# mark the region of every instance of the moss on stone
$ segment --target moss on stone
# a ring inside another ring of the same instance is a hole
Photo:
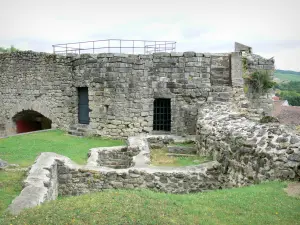
[[[277,123],[280,121],[275,117],[269,116],[265,116],[260,119],[260,123]]]

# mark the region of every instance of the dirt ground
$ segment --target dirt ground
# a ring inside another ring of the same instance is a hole
[[[284,189],[286,193],[290,196],[296,197],[300,197],[300,182],[296,182],[294,183],[289,183],[287,188]]]

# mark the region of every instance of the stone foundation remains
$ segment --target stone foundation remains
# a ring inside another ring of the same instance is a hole
[[[213,156],[214,161],[195,166],[177,167],[160,167],[150,166],[150,150],[148,140],[153,145],[163,145],[174,141],[175,136],[137,136],[128,138],[128,146],[94,148],[90,150],[87,165],[79,166],[66,157],[52,153],[42,153],[31,168],[25,182],[25,187],[20,194],[12,203],[9,208],[11,213],[18,214],[22,209],[36,206],[46,201],[56,199],[58,195],[76,195],[108,189],[135,189],[144,188],[171,193],[188,193],[248,185],[268,180],[300,180],[300,136],[288,133],[280,124],[261,124],[248,120],[241,114],[234,111],[234,105],[224,103],[219,105],[209,104],[202,107],[200,116],[198,120],[198,129],[196,139],[199,155]],[[176,140],[185,141],[191,141],[191,137]]]
[[[127,189],[144,188],[171,193],[189,193],[222,188],[226,187],[225,177],[221,174],[221,168],[219,162],[212,162],[206,163],[196,166],[190,166],[178,168],[149,166],[149,149],[146,137],[132,137],[128,139],[128,146],[104,148],[95,148],[90,150],[88,162],[86,166],[79,166],[66,157],[51,152],[42,153],[31,168],[28,176],[24,182],[25,186],[21,193],[12,203],[9,208],[11,213],[17,214],[25,208],[33,207],[47,201],[56,199],[58,195],[75,195],[108,189],[118,189],[122,188]],[[120,155],[109,154],[109,152],[114,153],[134,152],[131,163],[132,167],[124,169],[113,169],[108,167],[117,167],[114,160],[117,160],[118,166],[128,166],[127,162],[119,161]],[[108,163],[104,163],[107,167],[103,165],[101,157],[103,155],[108,158]],[[166,136],[158,138],[161,139],[171,140]]]

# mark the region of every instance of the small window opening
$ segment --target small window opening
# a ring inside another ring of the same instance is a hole
[[[170,131],[171,129],[171,104],[170,99],[158,98],[160,99],[155,99],[154,102],[153,126],[153,130],[158,131]]]

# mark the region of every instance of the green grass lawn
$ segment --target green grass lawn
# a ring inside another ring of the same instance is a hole
[[[273,224],[293,225],[300,224],[300,199],[287,196],[283,189],[286,183],[278,182],[271,182],[258,185],[240,188],[205,192],[206,193],[188,194],[182,195],[159,193],[147,190],[113,190],[73,197],[64,197],[32,209],[26,210],[16,217],[10,216],[6,216],[2,222],[4,224],[116,224],[240,224],[247,224],[260,225]]]
[[[12,164],[18,164],[21,166],[27,166],[32,165],[37,156],[42,152],[54,152],[66,156],[70,158],[74,161],[80,164],[85,164],[87,159],[87,154],[90,148],[96,147],[113,146],[123,145],[126,143],[121,140],[114,140],[101,138],[91,137],[76,137],[68,135],[62,131],[56,130],[52,131],[42,132],[28,134],[1,139],[0,140],[0,158],[7,161]]]
[[[80,164],[85,164],[87,159],[87,154],[90,148],[96,147],[124,145],[126,143],[121,140],[115,140],[100,138],[75,137],[66,134],[62,131],[56,130],[55,131],[51,131],[27,134],[0,139],[0,158],[7,161],[12,164],[18,164],[23,167],[32,165],[37,156],[42,152],[54,152],[68,157]],[[22,181],[25,175],[24,172],[6,172],[0,170],[0,225],[1,223],[1,215],[11,202],[20,192],[22,188]]]
[[[22,189],[22,181],[25,175],[25,172],[9,172],[1,171],[0,169],[0,224],[2,224],[1,221],[1,216],[11,202],[15,197],[19,195],[19,194]]]
[[[300,75],[292,74],[282,74],[284,73],[275,72],[274,74],[275,78],[277,78],[281,80],[282,81],[300,81]]]

